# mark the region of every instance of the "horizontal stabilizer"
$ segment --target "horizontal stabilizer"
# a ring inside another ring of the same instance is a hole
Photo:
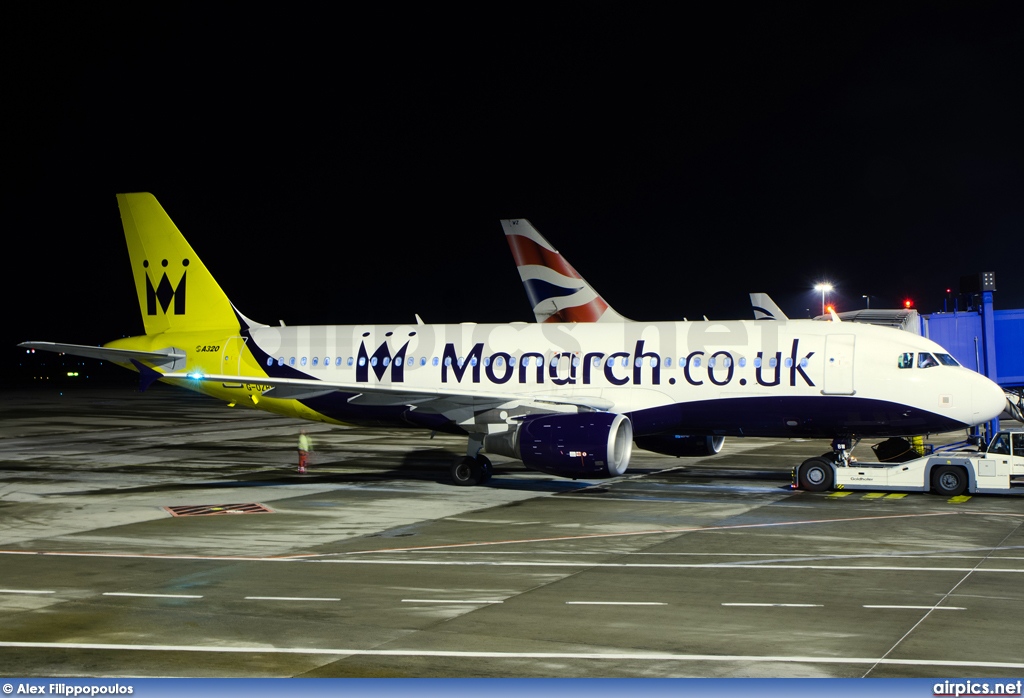
[[[155,382],[160,379],[161,375],[159,372],[145,365],[134,359],[131,359],[131,363],[140,374],[140,385],[139,392],[144,392]]]
[[[136,361],[144,361],[161,366],[169,365],[186,358],[184,353],[170,349],[154,351],[127,350],[96,346],[29,341],[20,343],[19,347],[39,350],[110,361],[115,363],[126,364]]]

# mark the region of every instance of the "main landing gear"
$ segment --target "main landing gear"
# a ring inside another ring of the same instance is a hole
[[[491,462],[486,456],[479,454],[475,457],[465,456],[451,467],[451,475],[455,484],[461,486],[471,486],[483,484],[490,480],[493,474],[493,466]]]
[[[471,432],[467,446],[467,455],[453,465],[450,471],[452,479],[457,486],[471,486],[483,484],[490,480],[493,474],[493,466],[490,460],[481,453],[484,441],[484,434],[479,432]]]

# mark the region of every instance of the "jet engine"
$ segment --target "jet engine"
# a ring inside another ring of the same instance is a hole
[[[716,455],[721,451],[724,443],[724,436],[716,436],[680,435],[673,434],[657,434],[634,438],[634,442],[640,448],[662,454],[679,457],[685,456],[694,457]]]
[[[632,424],[625,415],[602,412],[584,412],[572,414],[552,414],[527,417],[517,429],[501,434],[491,434],[486,437],[484,447],[489,452],[519,459],[529,468],[553,475],[575,479],[584,478],[615,477],[623,474],[627,469],[632,447]]]

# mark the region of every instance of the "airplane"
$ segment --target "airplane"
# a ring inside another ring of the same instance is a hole
[[[617,477],[627,471],[635,437],[662,454],[682,455],[706,449],[707,437],[748,436],[832,439],[836,460],[848,458],[845,445],[854,438],[900,436],[947,432],[992,420],[1004,409],[1005,397],[996,383],[957,364],[941,346],[925,338],[885,327],[805,320],[757,321],[582,322],[271,326],[255,322],[236,309],[152,193],[117,194],[117,198],[146,334],[118,339],[99,347],[32,341],[19,346],[107,360],[138,372],[143,390],[157,380],[237,404],[326,423],[417,428],[467,436],[466,454],[449,471],[457,486],[488,482],[494,469],[484,452],[515,458],[532,470],[573,479]],[[934,367],[922,368],[926,356],[937,360]]]

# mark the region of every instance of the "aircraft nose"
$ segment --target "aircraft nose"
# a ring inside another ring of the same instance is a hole
[[[974,416],[974,423],[979,424],[992,420],[998,417],[1006,407],[1006,397],[1001,387],[987,377],[977,374],[972,391],[972,401]]]

